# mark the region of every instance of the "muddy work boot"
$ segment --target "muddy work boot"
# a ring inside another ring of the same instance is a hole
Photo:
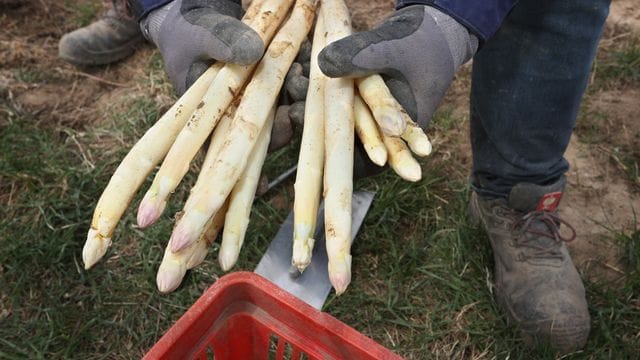
[[[508,198],[485,198],[474,192],[471,197],[469,208],[471,220],[481,224],[488,233],[494,256],[494,291],[498,305],[506,314],[510,322],[520,329],[525,343],[531,346],[550,346],[554,351],[564,354],[580,349],[585,345],[590,329],[590,319],[583,284],[564,244],[576,238],[575,230],[556,214],[564,186],[564,179],[546,186],[522,183],[512,189]],[[562,224],[567,228],[560,232]]]
[[[134,53],[139,43],[144,40],[137,21],[123,14],[124,10],[111,8],[101,19],[87,26],[66,34],[61,39],[59,43],[59,57],[73,65],[80,66],[105,65],[127,58]]]

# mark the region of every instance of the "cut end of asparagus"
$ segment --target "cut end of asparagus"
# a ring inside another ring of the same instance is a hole
[[[351,280],[351,255],[346,255],[341,259],[337,259],[329,262],[329,275],[331,283],[335,290],[337,295],[340,295],[345,292]]]
[[[413,153],[417,155],[417,156],[424,157],[430,155],[432,151],[432,146],[430,142],[428,141],[420,141],[416,142],[408,142],[408,144]]]
[[[164,202],[160,203],[152,201],[153,200],[143,199],[140,204],[137,215],[137,223],[140,228],[145,228],[151,225],[157,221],[160,217],[163,211],[165,206]]]
[[[158,290],[162,293],[169,293],[177,289],[181,283],[186,273],[186,267],[170,260],[162,262],[158,271],[156,279]]]
[[[99,234],[98,230],[91,228],[88,232],[87,239],[83,248],[82,254],[85,270],[89,269],[93,266],[105,255],[107,250],[111,244],[111,237],[104,237]]]
[[[367,150],[367,155],[368,153],[369,157],[373,163],[379,166],[383,166],[386,164],[387,160],[387,155],[388,157],[387,151],[384,145],[380,145],[374,147]]]
[[[229,271],[236,263],[238,259],[239,253],[239,247],[232,245],[227,246],[221,246],[218,256],[218,260],[221,267],[225,272]]]
[[[314,238],[306,237],[306,239],[300,240],[294,240],[293,247],[292,264],[297,268],[300,273],[304,272],[304,271],[311,261],[312,253],[315,242]]]
[[[427,156],[431,154],[432,150],[432,145],[423,130],[416,125],[408,125],[404,133],[402,134],[402,138],[406,141],[413,153],[421,157]]]
[[[405,180],[409,181],[414,182],[421,180],[421,167],[417,162],[413,161],[414,162],[406,162],[402,165],[394,169],[399,176]]]
[[[413,145],[412,147],[410,143],[410,145],[413,152],[417,155],[422,157],[430,155],[432,151],[432,145],[429,140],[425,137],[424,141],[420,141]]]

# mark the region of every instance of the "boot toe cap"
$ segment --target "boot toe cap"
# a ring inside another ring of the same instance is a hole
[[[547,293],[540,297],[530,296],[523,301],[514,304],[510,312],[512,320],[521,328],[525,342],[531,346],[537,346],[543,344],[549,345],[554,351],[564,354],[578,350],[585,345],[590,329],[590,318],[584,295],[571,291],[555,291]]]
[[[143,39],[141,33],[137,32],[118,32],[105,26],[100,26],[96,23],[88,27],[82,28],[66,34],[61,38],[58,44],[58,54],[60,58],[76,66],[82,66],[103,65],[115,62],[123,59],[131,55],[136,49],[138,45]]]

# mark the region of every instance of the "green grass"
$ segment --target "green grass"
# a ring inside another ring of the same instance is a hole
[[[633,151],[627,148],[615,147],[612,150],[611,156],[625,174],[630,181],[630,183],[636,185],[639,191],[640,189],[640,149],[636,149],[636,151]]]
[[[102,6],[100,2],[92,1],[72,1],[66,0],[65,3],[67,6],[74,10],[75,14],[73,21],[80,27],[86,26],[95,21],[98,14],[101,10]]]
[[[39,83],[52,81],[58,78],[55,74],[51,72],[34,69],[23,68],[13,72],[15,79],[24,83]]]
[[[598,56],[595,64],[596,74],[598,78],[598,87],[617,87],[629,85],[633,85],[637,86],[640,82],[640,40],[636,38],[631,38],[631,40],[617,42],[610,51],[601,51]]]
[[[444,104],[434,115],[432,120],[432,124],[438,127],[438,131],[445,131],[450,130],[460,123],[463,119],[456,118],[453,114],[455,109],[453,105],[448,106]]]
[[[602,144],[608,140],[608,134],[602,129],[606,127],[609,117],[606,113],[595,111],[584,111],[576,126],[576,132],[580,137],[581,141],[587,144]],[[585,105],[584,108],[588,108],[588,105]]]
[[[4,155],[0,162],[2,206],[0,212],[1,245],[0,254],[0,358],[129,358],[142,356],[216,278],[223,275],[216,262],[216,245],[203,265],[188,275],[179,290],[167,296],[157,294],[154,277],[173,221],[166,214],[158,225],[144,232],[137,229],[130,210],[116,232],[114,245],[103,261],[89,272],[82,269],[80,253],[96,199],[126,149],[114,145],[130,144],[157,117],[155,102],[135,98],[125,112],[103,127],[86,132],[40,126],[28,115],[12,109],[14,114],[0,124],[0,150]],[[461,180],[449,179],[446,167],[430,162],[424,164],[426,179],[417,184],[407,184],[389,172],[358,182],[358,187],[378,192],[353,249],[353,283],[342,297],[330,296],[324,310],[403,356],[416,359],[484,356],[503,358],[550,357],[549,353],[524,349],[497,309],[488,285],[493,261],[485,234],[466,222],[467,185]],[[628,283],[616,290],[601,284],[588,284],[588,293],[594,329],[586,350],[569,358],[631,358],[640,347],[639,250],[637,233],[622,239],[629,253]],[[237,269],[253,270],[288,210],[272,206],[275,197],[291,198],[290,187],[286,186],[258,200],[252,214],[252,223]],[[288,150],[277,152],[269,161],[270,172],[277,173],[295,159]],[[167,214],[174,214],[188,193],[183,187],[174,196]],[[93,163],[79,154],[75,138]]]

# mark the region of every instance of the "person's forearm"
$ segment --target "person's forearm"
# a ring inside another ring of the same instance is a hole
[[[494,34],[517,1],[518,0],[484,0],[480,1],[458,0],[397,0],[396,8],[399,9],[412,5],[428,5],[436,8],[447,14],[459,22],[466,27],[483,41],[486,40]]]
[[[131,12],[135,17],[136,19],[140,20],[150,12],[174,0],[125,0]],[[228,0],[239,4],[237,5],[241,5],[241,0]]]

